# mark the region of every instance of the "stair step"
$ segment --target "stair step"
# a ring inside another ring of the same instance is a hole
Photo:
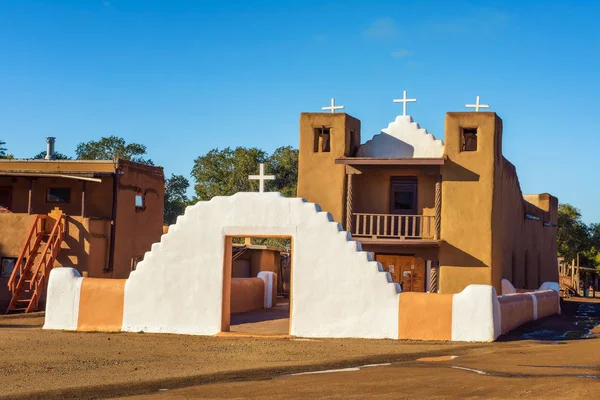
[[[30,303],[32,299],[33,298],[28,298],[30,299],[20,299],[15,301],[15,303]]]

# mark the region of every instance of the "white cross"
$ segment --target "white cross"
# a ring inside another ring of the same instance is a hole
[[[480,96],[476,96],[476,103],[474,104],[466,104],[465,107],[468,108],[475,108],[475,112],[479,112],[479,109],[482,108],[490,108],[490,105],[480,104]]]
[[[334,98],[331,98],[331,106],[327,107],[322,107],[322,110],[331,110],[331,113],[335,113],[335,110],[340,109],[344,109],[344,106],[335,106],[335,102]]]
[[[396,103],[403,103],[403,114],[401,115],[406,116],[407,114],[407,102],[415,102],[418,100],[414,99],[408,99],[407,96],[407,91],[403,91],[403,98],[401,99],[393,99],[393,102]]]
[[[259,175],[249,175],[248,178],[250,180],[258,180],[259,182],[259,192],[264,192],[264,184],[265,180],[274,180],[276,176],[272,175],[265,175],[264,168],[264,164],[260,162],[259,169]]]

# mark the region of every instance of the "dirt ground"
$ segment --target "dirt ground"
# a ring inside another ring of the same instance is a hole
[[[358,398],[371,397],[394,398],[543,398],[558,396],[568,398],[597,398],[600,394],[600,329],[596,326],[589,335],[587,330],[600,321],[600,300],[564,302],[562,316],[548,318],[519,329],[496,343],[476,344],[414,342],[386,340],[311,340],[288,338],[207,337],[137,333],[83,333],[40,330],[44,316],[25,317],[21,316],[0,317],[0,398],[39,399],[128,397],[138,399],[231,398]],[[436,361],[418,360],[439,356],[457,356]],[[348,369],[329,373],[294,374],[336,369]]]

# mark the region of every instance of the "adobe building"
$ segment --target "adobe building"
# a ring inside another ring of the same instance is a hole
[[[162,235],[164,200],[164,177],[162,168],[119,159],[102,161],[66,160],[0,160],[0,262],[2,269],[0,280],[0,309],[21,310],[33,311],[42,302],[49,269],[59,266],[73,267],[84,276],[103,278],[127,278],[136,264]]]
[[[364,250],[370,252],[405,292],[459,293],[470,284],[490,284],[501,294],[501,281],[504,277],[518,288],[536,289],[544,282],[557,282],[556,246],[557,198],[548,194],[522,195],[515,167],[502,155],[503,121],[493,112],[448,112],[445,123],[445,143],[418,126],[409,115],[399,116],[384,130],[365,143],[361,143],[361,122],[346,113],[302,113],[300,119],[298,196],[318,204],[358,240]]]

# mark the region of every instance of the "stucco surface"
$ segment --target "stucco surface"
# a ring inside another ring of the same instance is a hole
[[[444,152],[444,142],[436,139],[435,136],[423,129],[409,116],[397,116],[394,122],[390,123],[387,128],[383,129],[380,134],[375,135],[372,139],[359,147],[357,154],[358,157],[390,158],[439,158],[443,156]]]
[[[400,289],[371,257],[359,247],[332,217],[316,205],[297,198],[285,198],[277,193],[239,193],[230,197],[220,197],[188,207],[185,213],[162,239],[160,243],[155,243],[126,283],[123,331],[164,332],[213,335],[221,331],[222,291],[225,236],[255,235],[292,237],[294,245],[292,264],[291,334],[308,337],[347,337],[396,338],[398,330],[397,314],[398,310],[397,295]]]
[[[44,329],[76,330],[78,325],[79,308],[80,300],[81,287],[83,279],[77,270],[70,268],[55,268],[51,272],[47,290],[46,311]]]
[[[494,287],[487,285],[470,285],[461,292],[454,295],[452,301],[452,341],[469,341],[485,342],[495,340],[500,334],[500,326],[501,322],[500,305],[498,301],[496,291]]]

